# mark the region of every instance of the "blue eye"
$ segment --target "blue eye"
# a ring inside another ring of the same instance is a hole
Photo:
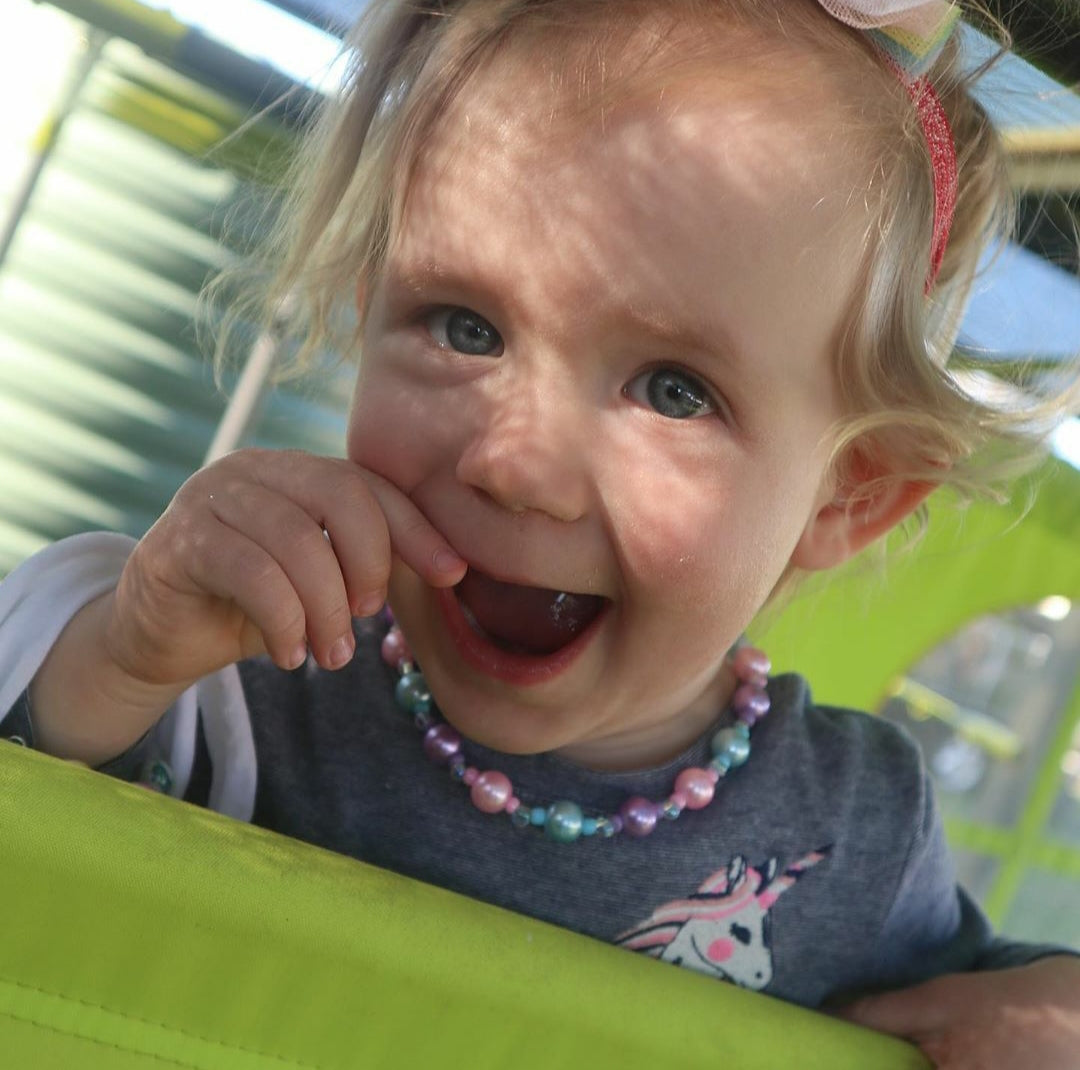
[[[438,345],[466,355],[487,356],[499,356],[503,350],[503,342],[498,332],[486,319],[469,309],[458,307],[439,309],[427,317],[426,324],[428,331]]]
[[[683,420],[709,415],[717,411],[717,407],[708,390],[699,380],[689,374],[673,368],[663,368],[643,373],[630,382],[625,389],[626,395],[638,403],[649,406],[661,415],[672,419]]]

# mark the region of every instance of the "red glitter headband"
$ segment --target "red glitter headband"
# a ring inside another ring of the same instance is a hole
[[[924,292],[930,293],[941,268],[954,218],[958,191],[958,164],[954,136],[942,103],[925,75],[947,42],[959,20],[960,12],[955,4],[940,0],[818,0],[822,7],[838,20],[863,31],[906,87],[918,114],[928,148],[932,168],[935,200],[930,266]]]
[[[925,292],[929,293],[935,283],[943,261],[954,218],[958,192],[958,164],[954,136],[944,108],[932,85],[924,77],[907,84],[909,94],[916,107],[928,147],[933,173],[935,201],[930,269],[925,284]]]

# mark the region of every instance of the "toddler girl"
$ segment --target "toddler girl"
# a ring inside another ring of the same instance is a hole
[[[937,980],[856,1004],[859,1021],[917,1039],[942,1066],[1019,1064],[1079,1065],[1080,964],[1065,953],[993,941],[981,913],[956,886],[926,776],[913,744],[879,719],[815,705],[800,677],[768,678],[768,659],[738,640],[760,607],[798,574],[838,566],[916,513],[932,487],[974,488],[989,476],[977,461],[995,442],[1019,443],[1028,413],[1002,413],[972,398],[944,368],[982,244],[1000,215],[1001,164],[991,130],[960,79],[951,5],[793,0],[472,0],[427,4],[374,2],[356,40],[357,65],[340,102],[315,134],[271,259],[280,270],[267,305],[295,296],[304,356],[333,343],[343,292],[356,299],[360,361],[345,460],[243,450],[194,475],[141,542],[97,534],[57,544],[4,582],[5,634],[20,636],[0,701],[7,734],[335,850],[803,1005]]]

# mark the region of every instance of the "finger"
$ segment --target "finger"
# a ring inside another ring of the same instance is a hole
[[[233,603],[261,634],[267,653],[282,668],[293,669],[302,664],[306,656],[305,611],[294,586],[274,557],[248,537],[219,522],[204,540],[213,547],[212,552],[200,552],[187,570],[189,581],[208,594]]]
[[[245,451],[254,478],[292,498],[326,529],[341,564],[353,611],[362,616],[375,612],[385,601],[391,550],[434,586],[452,586],[463,577],[468,565],[409,498],[389,481],[348,461],[292,452]]]
[[[941,1028],[949,1019],[949,1001],[943,997],[940,985],[933,980],[916,986],[861,998],[834,1011],[838,1016],[861,1026],[891,1035],[913,1039],[923,1037]]]
[[[437,587],[448,587],[460,582],[467,569],[467,563],[437,530],[409,497],[388,481],[373,473],[365,472],[364,478],[371,492],[378,501],[386,518],[390,540],[394,553],[431,585]]]
[[[208,504],[214,516],[223,524],[247,538],[274,560],[289,582],[301,606],[307,643],[319,664],[331,669],[339,668],[351,659],[354,649],[350,604],[341,565],[319,522],[297,503],[259,483],[247,482],[238,484],[229,495],[216,495]],[[389,549],[382,553],[384,575],[389,567]]]

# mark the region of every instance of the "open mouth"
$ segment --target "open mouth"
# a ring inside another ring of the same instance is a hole
[[[502,582],[471,568],[454,590],[463,614],[471,627],[490,643],[507,653],[539,657],[549,656],[571,643],[600,615],[608,600],[598,596],[553,590]]]
[[[598,633],[612,603],[603,597],[502,582],[471,568],[461,582],[451,590],[443,589],[436,592],[448,632],[462,658],[471,666],[489,676],[520,686],[529,686],[553,679],[574,663]]]

